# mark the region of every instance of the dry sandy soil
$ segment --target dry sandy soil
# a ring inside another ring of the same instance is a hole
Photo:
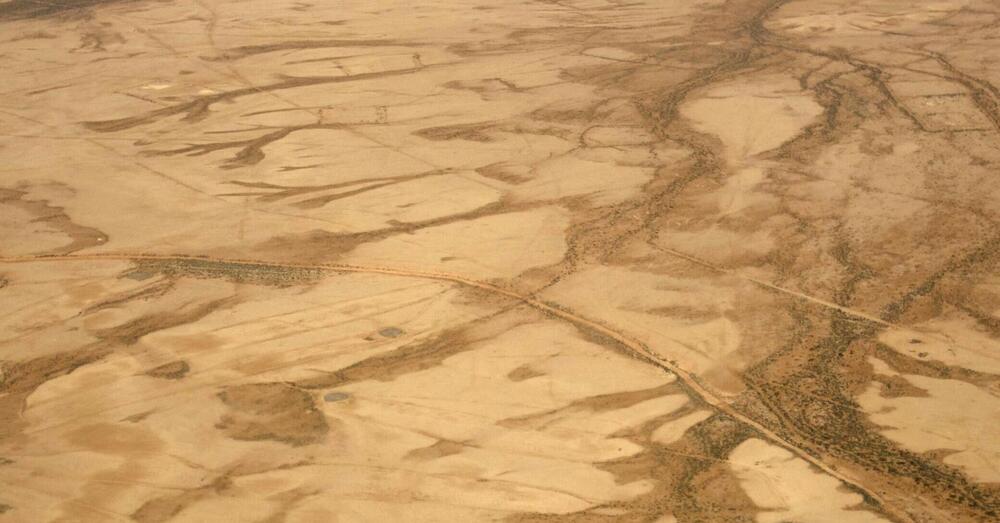
[[[1000,6],[995,0],[452,0],[446,1],[0,0],[0,522],[277,522],[432,521],[589,522],[988,522],[1000,517]]]

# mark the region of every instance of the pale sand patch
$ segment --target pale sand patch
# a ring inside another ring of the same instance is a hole
[[[47,224],[43,221],[38,220],[36,216],[26,210],[11,206],[4,206],[0,203],[0,209],[3,213],[3,220],[0,220],[0,238],[4,238],[0,248],[0,255],[7,256],[16,256],[43,253],[70,245],[73,239],[62,231]]]
[[[367,499],[362,490],[350,496],[326,495],[322,494],[305,499],[290,510],[285,519],[285,523],[311,523],[336,521],[338,523],[366,523],[374,521],[402,521],[418,523],[438,523],[444,521],[503,521],[506,516],[517,511],[513,509],[486,509],[463,505],[459,502],[415,500],[403,490],[393,496]],[[545,494],[536,494],[540,499]]]
[[[742,232],[729,229],[714,224],[701,230],[691,232],[673,231],[658,237],[658,244],[680,252],[692,253],[703,259],[709,260],[721,266],[754,265],[748,262],[765,256],[777,247],[777,243],[769,231],[763,228],[749,232]]]
[[[94,249],[140,252],[201,252],[227,246],[256,244],[274,238],[278,230],[283,234],[301,234],[318,229],[336,229],[337,225],[298,209],[279,212],[262,211],[250,198],[228,199],[216,195],[233,191],[234,186],[216,183],[218,176],[199,176],[217,168],[203,157],[191,158],[183,156],[177,168],[164,169],[158,173],[139,167],[119,156],[99,157],[107,152],[97,145],[85,141],[68,151],[54,146],[55,141],[35,140],[42,145],[30,154],[29,164],[57,181],[73,184],[78,190],[73,197],[60,200],[58,204],[71,217],[85,217],[79,224],[105,232],[110,241]],[[95,185],[73,183],[76,172],[83,170],[106,173],[106,183]],[[197,220],[177,219],[177,202],[182,202],[188,216],[202,216],[213,224],[209,228]],[[115,213],[106,212],[109,200],[115,202]],[[123,219],[122,216],[139,216],[143,219]]]
[[[515,198],[523,200],[540,200],[584,196],[595,206],[615,204],[637,194],[642,185],[652,177],[654,169],[650,168],[625,165],[615,162],[613,157],[593,154],[583,158],[576,155],[566,155],[538,163],[531,171],[532,180],[512,188],[511,193]]]
[[[204,300],[225,298],[238,290],[244,302],[204,317],[198,322],[159,331],[141,338],[142,351],[134,355],[110,357],[44,383],[28,399],[23,418],[36,427],[46,427],[58,420],[106,419],[114,421],[150,410],[166,401],[185,400],[216,388],[214,384],[266,375],[273,381],[291,381],[315,377],[324,369],[340,369],[365,358],[394,349],[434,332],[488,313],[488,309],[462,303],[459,292],[450,283],[403,278],[355,274],[326,279],[308,290],[249,287],[216,280],[181,280],[171,292],[159,298],[159,307],[181,309],[195,295]],[[170,361],[185,360],[192,370],[183,381],[163,381],[143,375],[144,371]],[[406,335],[390,339],[373,335],[385,324],[406,330]],[[148,311],[136,305],[115,317],[115,323],[123,323]],[[214,422],[207,418],[204,425],[211,426]]]
[[[671,382],[676,378],[656,369],[642,366],[581,339],[574,328],[550,320],[515,327],[500,335],[477,344],[475,348],[448,358],[438,366],[403,376],[390,383],[374,382],[357,385],[366,392],[354,395],[358,400],[356,413],[377,416],[393,411],[406,418],[409,429],[430,431],[452,440],[483,439],[502,447],[522,445],[520,439],[505,440],[504,431],[479,431],[485,418],[512,419],[528,415],[544,415],[537,423],[522,421],[510,426],[546,432],[550,429],[603,446],[604,435],[624,426],[639,424],[650,417],[671,412],[688,401],[682,396],[670,395],[652,399],[619,409],[597,413],[589,409],[574,408],[561,412],[547,412],[554,407],[566,407],[579,399],[621,391],[645,389]],[[546,437],[546,444],[533,444],[535,450],[582,459],[582,455],[563,439]],[[545,374],[529,380],[513,382],[506,377],[510,371],[527,363],[542,370]],[[446,406],[448,410],[432,417],[424,417],[418,410]],[[375,399],[404,398],[408,403],[396,405],[381,404]],[[625,366],[614,373],[601,372],[610,361]]]
[[[630,498],[648,491],[653,481],[644,479],[622,484],[595,464],[638,453],[641,447],[625,439],[612,437],[613,433],[667,413],[689,401],[684,396],[666,396],[603,412],[575,405],[580,400],[610,393],[655,388],[675,378],[581,339],[573,327],[547,320],[516,326],[444,360],[440,365],[402,375],[391,381],[370,380],[341,388],[351,394],[351,401],[322,405],[329,419],[340,427],[336,443],[340,449],[332,463],[307,474],[310,484],[323,485],[320,497],[328,505],[342,498],[390,499],[394,502],[416,501],[480,510],[526,510],[547,513],[563,513],[581,510],[602,502]],[[532,379],[514,382],[507,377],[510,371],[528,363],[544,372]],[[616,365],[616,373],[602,372],[611,362]],[[266,476],[291,476],[291,472],[273,472]],[[437,444],[442,452],[426,452]],[[321,480],[320,474],[337,478]]]
[[[914,386],[927,391],[928,397],[913,397],[907,396],[888,398],[880,394],[880,384],[872,383],[858,398],[858,402],[874,423],[884,427],[881,433],[906,448],[916,452],[947,449],[956,451],[943,458],[944,463],[959,467],[974,480],[984,482],[1000,482],[1000,440],[997,436],[997,428],[1000,424],[1000,399],[986,391],[963,381],[940,379],[897,373],[875,357],[870,359],[878,374],[901,377]]]
[[[775,148],[795,136],[816,117],[822,114],[822,108],[811,96],[804,94],[796,80],[788,77],[773,76],[760,78],[753,82],[731,83],[712,88],[700,97],[682,105],[680,109],[682,115],[691,120],[698,130],[719,136],[726,147],[726,157],[730,162],[737,163],[747,160],[758,154]]]
[[[712,415],[712,412],[707,410],[699,410],[686,415],[680,418],[666,422],[654,431],[651,436],[652,441],[665,445],[673,443],[681,439],[686,431],[695,425],[708,418]]]
[[[764,167],[755,166],[742,169],[727,177],[722,188],[705,197],[715,200],[722,215],[734,214],[758,204],[776,200],[772,196],[757,191],[758,187],[767,180],[767,173]]]
[[[814,469],[806,462],[786,450],[759,439],[751,438],[738,445],[729,456],[730,465],[748,496],[762,510],[755,519],[760,523],[780,523],[792,521],[799,523],[865,523],[885,520],[869,512],[855,509],[864,501],[860,495],[846,491],[839,481]]]
[[[474,278],[511,277],[531,268],[556,263],[561,259],[565,250],[564,232],[567,225],[566,215],[560,208],[546,207],[530,211],[509,213],[462,221],[425,229],[410,234],[398,235],[377,242],[365,244],[351,252],[344,261],[351,264],[381,266],[422,271],[441,271]]]
[[[216,396],[221,389],[237,384],[300,379],[317,375],[320,369],[338,369],[362,358],[392,350],[433,332],[468,321],[477,307],[458,299],[451,284],[398,277],[347,275],[330,278],[310,288],[265,288],[213,280],[182,280],[176,289],[148,306],[158,308],[229,295],[238,288],[241,303],[192,323],[145,337],[127,353],[116,354],[44,383],[30,397],[23,416],[30,429],[28,441],[37,454],[18,456],[18,469],[5,469],[19,486],[11,490],[23,509],[52,510],[51,519],[57,519],[59,508],[49,496],[68,501],[61,507],[67,515],[81,511],[78,501],[126,515],[138,510],[144,501],[204,485],[229,470],[267,469],[318,459],[324,466],[286,471],[287,481],[234,478],[231,495],[195,501],[177,517],[182,521],[219,520],[238,512],[240,519],[262,519],[279,506],[270,497],[304,484],[314,491],[343,487],[333,498],[367,493],[368,483],[383,481],[378,474],[361,459],[337,466],[351,456],[331,419],[331,437],[318,454],[271,441],[252,442],[234,441],[214,426],[228,412]],[[182,380],[165,380],[143,375],[150,368],[178,357],[190,363],[191,371]],[[506,494],[486,485],[480,489],[500,507]],[[387,324],[406,332],[391,339],[375,335]],[[399,453],[426,445],[427,438],[419,435]],[[545,500],[544,489],[529,489],[529,499]],[[381,469],[406,468],[406,464],[389,461],[380,463]],[[165,449],[155,452],[133,447],[135,441]],[[63,269],[78,265],[88,269],[94,265],[82,262],[47,266]],[[254,500],[234,509],[230,501],[246,497]],[[402,480],[394,487],[402,492],[414,486]],[[117,272],[123,264],[96,265]],[[329,479],[338,476],[354,478],[346,483]],[[142,314],[146,309],[133,305],[132,315]],[[664,378],[662,373],[649,372],[651,380]],[[390,489],[376,495],[392,497]],[[604,444],[611,453],[614,441]]]
[[[270,289],[257,294],[242,288],[242,293],[252,296],[222,313],[208,316],[196,324],[184,325],[152,334],[143,339],[145,345],[178,357],[192,358],[192,365],[197,370],[252,376],[265,372],[273,379],[290,381],[318,376],[318,369],[336,369],[419,340],[436,332],[489,313],[491,309],[463,301],[460,288],[448,282],[361,274],[350,274],[324,280],[307,291],[291,290],[280,292]],[[387,325],[402,330],[404,334],[390,338],[379,334]],[[205,339],[209,338],[213,351],[203,351]]]
[[[128,270],[131,264],[124,261],[112,261],[95,264],[89,261],[66,261],[58,264],[48,263],[9,264],[4,266],[1,277],[9,282],[3,289],[4,299],[0,299],[0,347],[5,359],[12,361],[31,359],[66,351],[96,340],[96,330],[125,323],[161,306],[178,309],[191,299],[191,295],[175,300],[168,296],[155,305],[141,300],[128,307],[114,307],[83,316],[81,311],[100,304],[111,296],[129,295],[156,283],[150,281],[137,281],[115,276]],[[208,300],[226,296],[233,286],[225,282],[198,282],[199,296]]]
[[[961,367],[977,371],[997,374],[1000,373],[1000,341],[978,326],[974,319],[963,314],[954,312],[915,325],[910,329],[887,329],[879,336],[879,340],[899,352],[918,359],[939,361],[948,365]]]
[[[574,406],[577,401],[599,395],[656,387],[674,380],[673,376],[582,340],[572,326],[549,321],[512,328],[430,368],[386,382],[366,381],[335,389],[350,399],[332,403],[319,401],[328,390],[315,391],[316,405],[326,413],[331,432],[322,447],[294,448],[272,441],[234,441],[213,428],[228,412],[216,396],[220,389],[237,384],[293,380],[349,365],[360,358],[395,349],[419,336],[466,321],[471,305],[454,305],[449,284],[396,277],[338,274],[307,288],[268,288],[216,280],[181,279],[176,289],[148,305],[155,310],[200,299],[225,297],[238,290],[240,302],[192,323],[145,336],[133,349],[46,382],[31,396],[25,416],[38,457],[21,456],[12,475],[22,486],[12,490],[24,506],[42,512],[48,503],[31,492],[58,492],[65,515],[80,510],[76,500],[121,513],[134,513],[148,500],[209,484],[225,470],[263,470],[246,477],[233,477],[227,495],[192,499],[176,519],[201,522],[239,513],[241,519],[261,519],[278,508],[281,494],[300,488],[316,494],[302,504],[305,516],[289,520],[309,520],[315,507],[338,510],[350,501],[370,520],[412,501],[430,521],[449,511],[477,519],[514,510],[552,512],[580,510],[604,501],[630,498],[651,489],[651,479],[622,484],[593,464],[640,452],[641,447],[612,433],[674,411],[689,400],[672,394],[606,411]],[[175,359],[186,359],[192,370],[181,380],[165,380],[143,375],[150,368]],[[440,436],[453,440],[440,458],[407,457],[438,442]],[[507,378],[512,370],[527,365],[540,374],[517,383]],[[503,420],[544,414],[544,424],[507,425]],[[170,451],[152,453],[128,446],[131,437]],[[390,324],[406,334],[368,340]],[[100,265],[102,277],[121,271],[127,264]],[[134,315],[149,311],[137,306],[124,310]],[[234,508],[232,499],[257,499]],[[87,471],[71,466],[86,459]]]
[[[722,358],[738,349],[741,338],[740,327],[725,314],[735,308],[733,295],[726,287],[697,280],[634,271],[613,267],[600,266],[580,270],[544,292],[545,297],[555,300],[591,317],[597,317],[610,326],[623,330],[649,345],[652,350],[666,359],[677,361],[679,365],[695,373],[701,373],[715,366]]]

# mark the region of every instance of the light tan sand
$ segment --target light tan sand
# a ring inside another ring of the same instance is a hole
[[[398,1],[394,0],[300,1],[8,0],[0,3],[0,518],[1,522],[397,521],[624,522],[984,522],[1000,514],[1000,409],[1000,183],[1000,103],[996,1],[678,0]]]

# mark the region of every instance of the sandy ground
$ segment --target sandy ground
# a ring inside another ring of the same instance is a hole
[[[1000,325],[1000,7],[991,1],[672,0],[239,2],[223,0],[8,0],[0,2],[0,435],[0,522],[402,521],[689,522],[987,522],[1000,518]]]

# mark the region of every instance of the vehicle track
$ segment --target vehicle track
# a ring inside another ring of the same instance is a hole
[[[609,338],[629,352],[633,357],[676,375],[692,395],[718,411],[752,428],[767,439],[787,449],[806,461],[861,493],[895,521],[908,523],[913,521],[906,513],[890,505],[877,494],[856,480],[836,470],[825,462],[793,444],[775,432],[731,407],[718,395],[699,382],[694,375],[671,362],[661,359],[643,343],[592,319],[587,318],[563,306],[493,284],[450,273],[397,269],[389,267],[340,264],[273,262],[248,259],[235,259],[186,255],[108,253],[67,255],[1,257],[0,264],[75,261],[196,261],[235,265],[244,264],[279,269],[306,269],[345,273],[381,274],[394,276],[429,279],[455,283],[517,300],[543,313],[571,323],[594,334]]]

